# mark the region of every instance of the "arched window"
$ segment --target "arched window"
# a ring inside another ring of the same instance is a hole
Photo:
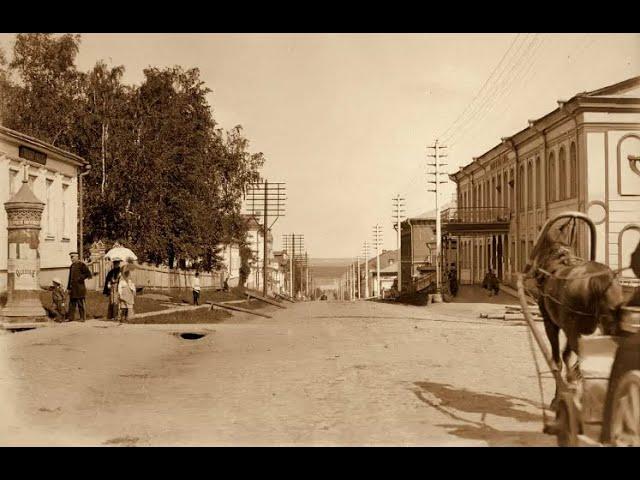
[[[519,210],[524,212],[525,208],[525,195],[524,197],[525,189],[525,170],[524,165],[521,165],[519,170],[518,189],[518,196]]]
[[[611,268],[617,268],[629,265],[631,261],[631,256],[637,246],[640,239],[640,225],[636,224],[629,224],[622,228],[622,229],[618,235],[618,252],[617,265]],[[633,276],[632,272],[630,275]]]
[[[549,156],[548,169],[548,189],[547,187],[548,195],[548,201],[552,202],[556,201],[556,172],[555,157],[554,152],[551,152]]]
[[[573,141],[570,146],[570,198],[575,198],[577,195],[577,178],[578,174],[577,165],[577,156],[576,145]]]
[[[536,191],[537,205],[540,209],[543,205],[543,200],[542,196],[543,188],[543,184],[542,179],[543,177],[541,169],[541,161],[539,155],[536,159],[535,164],[536,186]]]
[[[511,211],[515,212],[516,210],[515,184],[515,170],[511,168],[510,173],[510,207]]]
[[[529,210],[533,208],[533,168],[532,163],[533,162],[529,161],[527,167],[527,206]]]
[[[558,178],[559,182],[559,200],[563,200],[567,198],[566,185],[567,187],[567,174],[566,153],[565,148],[561,147],[559,151],[558,161],[559,165],[559,174]]]
[[[503,206],[506,207],[508,206],[509,196],[508,198],[509,193],[508,182],[508,175],[507,171],[503,171],[503,188]]]
[[[496,193],[497,195],[496,188],[496,182],[495,177],[491,179],[491,201],[490,206],[494,208],[497,204],[496,199]]]

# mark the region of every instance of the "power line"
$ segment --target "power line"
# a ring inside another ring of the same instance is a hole
[[[473,104],[479,97],[483,92],[485,88],[498,70],[501,66],[503,62],[519,38],[521,34],[518,33],[509,46],[484,83],[480,89],[465,109],[444,132],[441,133],[440,138],[445,138],[449,132],[458,122],[466,113]]]
[[[507,73],[507,75],[500,83],[496,83],[494,90],[483,102],[465,122],[446,138],[442,139],[451,145],[455,144],[455,139],[475,120],[486,112],[486,106],[492,102],[496,102],[502,95],[512,80],[517,74],[519,68],[525,63],[525,59],[532,54],[532,47],[539,34],[535,34],[529,43],[525,40],[521,43],[520,47],[525,47],[522,49],[518,48],[518,53],[514,54],[518,57],[513,61],[513,64]]]
[[[514,75],[505,82],[501,90],[496,94],[495,101],[485,109],[474,124],[468,126],[463,130],[461,130],[452,138],[449,141],[452,146],[457,144],[480,126],[484,125],[487,117],[500,105],[507,107],[510,106],[506,101],[511,93],[522,78],[525,78],[533,66],[537,58],[536,54],[540,52],[540,47],[543,42],[542,38],[537,44],[533,40],[527,50],[527,56],[523,56],[518,65],[523,66],[522,68],[515,71]]]
[[[481,100],[476,103],[467,116],[458,126],[442,138],[443,141],[447,141],[454,136],[457,131],[476,117],[479,111],[494,97],[496,92],[504,82],[503,77],[505,73],[510,74],[516,64],[517,65],[522,57],[523,52],[523,48],[526,44],[529,37],[525,35],[522,37],[520,42],[515,42],[517,45],[508,61],[498,73],[497,76],[491,86]]]

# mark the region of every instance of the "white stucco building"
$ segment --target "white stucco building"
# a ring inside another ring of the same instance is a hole
[[[451,176],[457,185],[458,209],[450,215],[456,222],[444,221],[444,229],[459,238],[459,272],[462,283],[480,283],[488,268],[492,267],[502,281],[515,285],[516,274],[524,268],[539,231],[547,219],[565,211],[579,211],[588,214],[597,225],[596,260],[615,268],[627,266],[640,237],[634,227],[640,226],[640,77],[635,77],[594,91],[579,93],[567,101],[558,101],[558,107],[541,118],[530,121],[528,127],[508,137]],[[587,257],[589,240],[586,229],[581,229],[579,240],[579,255]],[[623,281],[635,282],[632,272],[626,271],[622,275]]]
[[[48,285],[53,277],[59,277],[63,282],[67,281],[69,263],[69,252],[77,250],[78,198],[78,175],[88,163],[82,158],[19,132],[0,126],[0,204],[0,282],[0,291],[5,291],[7,283],[7,216],[3,206],[20,187],[25,174],[25,165],[30,186],[37,198],[45,204],[41,222],[40,245],[40,285]]]

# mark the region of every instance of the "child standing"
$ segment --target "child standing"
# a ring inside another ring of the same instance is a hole
[[[125,266],[122,271],[120,280],[118,284],[119,307],[120,313],[120,322],[125,322],[134,315],[134,309],[133,311],[135,300],[136,288],[130,274],[130,270]]]
[[[194,277],[192,281],[193,299],[194,306],[195,305],[199,305],[199,299],[201,287],[200,283],[199,272],[196,272]]]
[[[66,321],[67,310],[66,305],[66,291],[62,288],[61,281],[57,278],[53,278],[51,287],[52,295],[52,302],[54,307],[55,321],[60,322]]]

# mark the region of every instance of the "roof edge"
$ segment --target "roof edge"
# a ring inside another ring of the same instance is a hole
[[[89,162],[83,158],[70,152],[28,135],[1,125],[0,126],[0,133],[19,141],[27,143],[54,154],[81,165],[89,165]]]

